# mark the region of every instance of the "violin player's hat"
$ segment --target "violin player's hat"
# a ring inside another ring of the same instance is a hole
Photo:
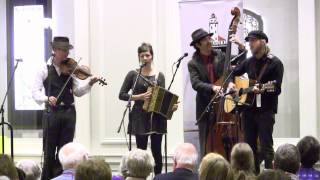
[[[68,50],[73,49],[73,44],[72,46],[69,42],[69,38],[67,37],[58,36],[54,37],[52,42],[50,42],[50,44],[53,50],[55,48],[63,50]]]
[[[210,38],[213,34],[214,33],[209,33],[201,28],[196,30],[192,33],[191,38],[192,36],[192,43],[191,41],[190,46],[193,46],[198,42],[204,38],[208,36],[210,36]]]

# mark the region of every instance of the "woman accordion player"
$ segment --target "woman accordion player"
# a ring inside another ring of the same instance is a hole
[[[163,73],[156,70],[153,63],[153,49],[151,45],[147,43],[142,43],[138,48],[138,55],[140,64],[144,64],[141,70],[141,77],[139,77],[131,99],[134,103],[132,110],[129,115],[128,133],[134,135],[136,139],[137,148],[145,150],[147,149],[148,139],[150,136],[151,144],[151,149],[153,156],[155,160],[155,165],[154,170],[155,174],[160,174],[162,169],[162,157],[161,146],[163,134],[167,133],[167,123],[165,118],[158,114],[149,112],[146,112],[143,108],[144,101],[148,101],[151,97],[151,93],[148,89],[148,87],[154,85],[159,86],[165,88],[165,78]],[[132,90],[135,81],[139,73],[139,69],[131,70],[126,76],[121,88],[119,96],[120,100],[128,101],[130,97],[129,91]]]

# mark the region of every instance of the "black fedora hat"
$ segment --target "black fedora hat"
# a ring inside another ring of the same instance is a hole
[[[57,37],[54,37],[52,42],[50,43],[53,49],[54,48],[55,48],[63,50],[68,50],[73,49],[73,44],[72,46],[69,42],[69,38],[67,37],[59,36],[55,36]]]
[[[192,43],[191,41],[190,46],[194,46],[194,44],[198,42],[202,39],[208,36],[212,36],[213,34],[214,33],[209,33],[203,29],[202,28],[195,30],[191,35],[192,39]]]

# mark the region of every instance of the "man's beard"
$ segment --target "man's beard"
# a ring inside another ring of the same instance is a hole
[[[266,49],[265,45],[261,44],[260,44],[258,48],[255,49],[257,50],[251,50],[252,54],[253,55],[257,57],[260,56],[264,55],[264,54],[266,50]]]

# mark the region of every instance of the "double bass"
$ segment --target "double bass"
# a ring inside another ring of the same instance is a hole
[[[209,128],[206,144],[206,153],[213,152],[218,153],[224,157],[229,160],[231,150],[233,146],[240,141],[243,137],[243,133],[240,127],[240,123],[239,118],[236,114],[228,113],[224,112],[224,98],[220,97],[217,103],[213,104],[213,112],[215,112],[213,115],[215,120]],[[222,86],[223,89],[227,89],[228,83],[223,83],[229,80],[230,69],[231,51],[231,44],[232,44],[229,40],[232,35],[236,34],[238,25],[240,21],[240,10],[238,7],[234,7],[231,11],[233,18],[229,26],[228,33],[228,39],[225,57],[224,67],[222,76],[213,84],[217,86]]]

